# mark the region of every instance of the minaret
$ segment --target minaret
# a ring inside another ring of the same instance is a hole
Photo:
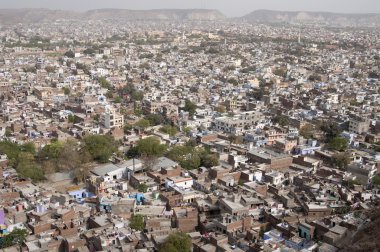
[[[298,40],[298,44],[301,44],[301,28],[299,28]]]

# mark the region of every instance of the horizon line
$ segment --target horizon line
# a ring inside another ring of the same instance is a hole
[[[217,11],[224,15],[225,17],[230,18],[236,18],[243,17],[257,11],[283,12],[298,13],[296,12],[317,13],[335,14],[350,15],[367,15],[380,14],[380,12],[338,12],[330,11],[322,10],[324,11],[312,10],[314,11],[308,10],[286,10],[266,9],[260,8],[262,9],[256,9],[249,12],[240,16],[230,16],[226,14],[222,11],[218,9],[214,8],[155,8],[149,9],[119,8],[115,7],[99,8],[80,10],[61,8],[37,7],[20,7],[16,8],[0,8],[0,10],[39,10],[62,11],[70,11],[80,13],[85,13],[90,11],[103,10],[115,10],[138,11],[150,11],[181,10],[200,10]]]

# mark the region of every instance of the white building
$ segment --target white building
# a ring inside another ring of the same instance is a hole
[[[118,127],[118,128],[122,128],[124,125],[124,116],[112,109],[108,110],[105,111],[107,112],[102,113],[100,117],[100,122],[104,127],[108,129]]]

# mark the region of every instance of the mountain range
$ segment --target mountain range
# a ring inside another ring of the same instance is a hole
[[[91,10],[84,12],[79,12],[64,10],[36,9],[0,9],[0,23],[4,24],[23,23],[34,23],[54,21],[60,19],[90,20],[113,19],[119,19],[128,21],[135,20],[170,20],[174,21],[197,20],[205,20],[209,21],[225,19],[226,17],[220,12],[216,10],[198,9],[173,9],[151,10],[137,10],[115,9],[103,9]]]
[[[261,10],[257,10],[246,15],[240,18],[245,21],[257,23],[314,23],[327,24],[341,26],[380,26],[380,14],[373,13],[363,14],[347,14],[341,13],[319,12],[291,11],[281,11]]]
[[[90,20],[113,19],[118,19],[127,21],[140,20],[154,20],[161,21],[165,20],[176,21],[180,21],[203,20],[208,21],[224,20],[228,18],[218,10],[198,9],[173,9],[151,10],[137,10],[115,9],[103,9],[91,10],[84,12],[79,12],[64,10],[36,9],[0,9],[0,24],[30,23],[49,22],[61,19]],[[241,21],[255,23],[316,23],[341,26],[380,26],[380,14],[347,14],[322,12],[282,11],[258,10],[250,13],[244,16],[232,19],[235,21]]]

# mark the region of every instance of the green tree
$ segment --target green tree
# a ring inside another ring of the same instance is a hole
[[[199,168],[201,164],[201,159],[197,152],[192,152],[188,154],[180,161],[181,168],[182,167],[187,170],[191,170]]]
[[[7,127],[5,131],[5,135],[6,137],[10,137],[12,134],[12,133],[11,129]]]
[[[343,152],[341,153],[337,153],[332,156],[332,159],[333,165],[337,166],[340,169],[346,169],[348,165],[350,162],[350,157],[348,153],[347,152]]]
[[[307,124],[305,125],[301,128],[299,132],[301,136],[305,138],[306,139],[312,139],[313,137],[313,126],[311,124]]]
[[[146,184],[142,183],[141,182],[138,186],[138,191],[144,193],[146,193],[148,189],[148,186]]]
[[[63,90],[65,95],[69,95],[71,92],[69,88],[67,87],[63,87],[62,90]]]
[[[10,162],[10,166],[17,167],[17,166],[22,159],[22,154],[29,154],[28,156],[32,157],[31,161],[35,162],[34,161],[34,156],[36,152],[35,149],[34,143],[30,142],[22,145],[8,141],[0,141],[0,153],[2,153],[6,154]]]
[[[137,146],[136,146],[138,154],[140,155],[144,155],[149,157],[153,156],[155,157],[159,157],[163,155],[166,151],[167,150],[167,146],[165,144],[161,144],[159,139],[156,137],[147,137],[149,138],[142,139],[137,142]]]
[[[58,158],[63,148],[63,143],[58,141],[56,141],[44,146],[39,153],[39,158],[45,160],[59,159]]]
[[[131,219],[130,218],[130,222],[129,224],[130,228],[135,229],[133,230],[141,231],[143,230],[145,226],[144,219],[142,215],[140,215],[136,214],[138,215],[133,215]]]
[[[17,228],[8,234],[4,235],[5,236],[1,239],[0,240],[0,248],[2,248],[2,249],[16,245],[20,247],[25,240],[28,235],[28,234],[27,230],[23,229],[19,229]]]
[[[340,135],[342,131],[338,124],[332,121],[324,121],[320,127],[321,131],[324,133],[326,142],[329,142]]]
[[[75,123],[75,116],[73,115],[69,115],[68,118],[68,122],[71,123]]]
[[[189,236],[185,233],[181,232],[177,232],[169,235],[167,239],[165,241],[160,247],[159,252],[190,252],[192,247],[191,240]]]
[[[178,132],[177,128],[169,125],[163,125],[165,126],[161,127],[159,131],[170,135],[171,136],[175,136]]]
[[[347,181],[347,183],[349,188],[354,188],[355,185],[361,185],[362,183],[360,181],[356,180],[351,180]]]
[[[190,113],[188,114],[191,116],[193,116],[195,114],[197,106],[196,105],[196,104],[187,99],[186,98],[184,110]]]
[[[256,91],[252,92],[252,94],[250,95],[254,96],[252,97],[259,101],[261,101],[263,98],[265,94],[264,88],[261,88]]]
[[[20,176],[24,178],[28,178],[32,179],[33,182],[37,182],[41,181],[45,179],[43,170],[42,169],[42,168],[33,161],[30,162],[22,161],[17,165],[16,170]]]
[[[126,123],[123,128],[125,134],[126,133],[127,133],[133,129],[133,126],[127,123]]]
[[[219,164],[219,159],[217,155],[215,154],[205,154],[201,156],[201,166],[203,166],[207,168],[212,168],[210,167],[218,166]]]
[[[328,149],[338,151],[345,151],[348,147],[348,143],[347,139],[339,137],[334,137],[328,144]]]
[[[275,116],[272,120],[273,123],[278,124],[282,127],[289,125],[289,118],[287,116],[283,115],[277,115],[279,116]]]
[[[135,123],[135,127],[136,126],[140,128],[144,131],[147,128],[151,126],[149,120],[145,119],[140,119],[139,121]]]
[[[83,140],[83,148],[88,151],[93,159],[98,161],[102,163],[106,163],[109,159],[113,153],[117,151],[117,146],[118,146],[113,137],[108,135],[88,135],[90,136],[86,136]]]
[[[273,71],[273,75],[274,74],[281,77],[285,78],[287,74],[287,70],[283,68],[277,68]]]
[[[115,103],[121,103],[122,102],[122,98],[119,96],[117,96],[114,100]]]
[[[238,84],[238,80],[235,78],[230,78],[226,80],[228,81],[227,82],[234,85],[235,86],[239,85]]]
[[[69,58],[74,58],[75,57],[75,53],[73,51],[69,50],[70,51],[65,52],[64,56],[65,56]]]
[[[184,127],[184,129],[183,130],[186,135],[189,135],[190,131],[191,133],[191,128],[189,127]]]
[[[83,53],[87,55],[92,55],[96,53],[96,51],[92,48],[88,48],[84,50]]]
[[[149,121],[150,125],[155,126],[162,124],[164,121],[164,119],[162,115],[158,114],[150,114],[145,118]]]
[[[375,175],[377,176],[373,177],[372,182],[374,184],[378,186],[380,186],[380,175]]]
[[[105,77],[102,76],[98,78],[99,83],[102,88],[111,89],[111,85],[107,80]]]

